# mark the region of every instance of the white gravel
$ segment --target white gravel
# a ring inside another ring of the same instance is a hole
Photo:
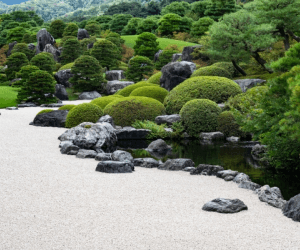
[[[95,172],[97,162],[93,159],[79,159],[74,156],[60,154],[58,137],[67,129],[60,128],[28,126],[38,111],[44,108],[22,108],[18,110],[0,110],[0,223],[0,249],[16,250],[73,249],[110,249],[166,250],[189,249],[269,249],[300,249],[300,224],[285,217],[280,210],[259,201],[258,197],[251,191],[238,188],[237,184],[214,177],[194,176],[182,171],[166,171],[136,167],[135,173],[125,174],[110,174]],[[240,199],[248,206],[248,210],[235,214],[222,214],[202,211],[202,206],[207,202],[219,197]]]

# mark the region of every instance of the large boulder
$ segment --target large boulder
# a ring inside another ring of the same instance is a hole
[[[159,59],[160,54],[164,51],[163,50],[159,50],[159,51],[155,53],[154,58],[154,62],[158,61]]]
[[[269,185],[266,185],[258,189],[256,189],[256,193],[257,193],[260,200],[260,201],[265,202],[274,207],[282,209],[283,207],[286,203],[286,201],[284,200],[280,190],[278,187],[272,187],[271,189]]]
[[[182,54],[180,53],[176,53],[172,55],[172,62],[175,62],[179,59],[181,59]]]
[[[66,92],[65,86],[60,84],[56,84],[55,87],[55,93],[54,95],[61,100],[69,100],[67,90]]]
[[[155,118],[155,122],[159,125],[163,124],[167,124],[169,126],[171,125],[175,122],[177,122],[181,120],[181,118],[179,114],[173,114],[171,115],[166,115],[158,116]]]
[[[184,47],[182,52],[181,59],[183,61],[187,61],[191,62],[194,59],[192,55],[191,55],[194,51],[196,48],[200,48],[204,46],[201,45],[197,45],[193,46],[188,46]],[[203,57],[204,61],[206,61],[204,60],[209,58],[205,57]]]
[[[125,88],[127,86],[134,84],[134,82],[128,81],[124,81],[115,80],[111,81],[108,81],[106,84],[106,91],[108,95],[111,95],[115,93],[119,90]]]
[[[245,92],[246,92],[248,88],[249,89],[256,86],[258,84],[260,84],[266,82],[266,80],[258,79],[243,79],[239,80],[234,80],[234,82],[235,82],[240,86],[242,91]]]
[[[107,71],[105,72],[106,78],[106,80],[111,81],[120,80],[125,78],[124,73],[124,71],[122,70],[110,70],[112,71]]]
[[[224,140],[225,138],[224,134],[220,132],[201,132],[199,138],[200,136],[200,140],[205,141],[213,141]]]
[[[180,159],[169,159],[163,164],[158,167],[158,169],[165,170],[182,170],[186,168],[187,167],[194,167],[195,165],[195,163],[190,159],[178,158]]]
[[[84,122],[77,126],[67,130],[61,135],[57,138],[61,141],[71,141],[75,145],[83,149],[92,149],[99,153],[104,153],[104,151],[108,153],[115,151],[115,147],[117,140],[116,134],[115,133],[115,129],[108,123],[96,123],[96,124],[89,122]],[[90,128],[85,128],[86,125],[90,125]]]
[[[58,84],[61,84],[65,86],[65,87],[69,87],[73,86],[69,83],[69,79],[75,75],[71,73],[71,69],[65,69],[67,70],[62,70],[57,72],[54,76]]]
[[[78,99],[81,100],[91,100],[95,99],[99,97],[101,97],[101,95],[96,91],[92,91],[90,92],[83,92],[79,95]]]
[[[54,111],[46,113],[43,113],[36,116],[33,121],[33,125],[37,126],[50,127],[65,127],[66,118],[68,113],[68,110],[54,110]]]
[[[90,37],[87,31],[88,30],[82,29],[78,29],[77,38],[79,40],[81,40],[85,38],[89,38]]]
[[[166,65],[161,69],[162,75],[160,79],[160,84],[161,86],[169,91],[171,90],[182,82],[190,77],[195,70],[197,66],[192,62],[183,61],[179,62],[173,62],[169,63]]]
[[[217,212],[222,213],[235,213],[239,212],[243,210],[248,210],[248,208],[241,200],[237,199],[230,200],[232,199],[217,198],[205,204],[202,208],[202,210],[209,211]]]
[[[120,150],[116,150],[116,151],[112,153],[111,157],[113,161],[119,161],[124,162],[126,161],[133,162],[133,158],[131,154],[128,152]]]
[[[17,43],[17,41],[13,41],[15,42],[9,43],[9,47],[6,53],[6,57],[9,57],[11,54],[11,52],[14,47]]]
[[[136,129],[132,127],[124,127],[124,128],[116,130],[116,133],[118,140],[142,140],[146,139],[147,136],[151,131],[147,129]]]
[[[56,48],[51,44],[46,44],[44,50],[44,52],[47,52],[53,55],[54,60],[59,63],[61,61],[60,56],[61,55],[61,51]]]
[[[300,222],[300,194],[298,194],[290,199],[284,206],[282,210],[283,214],[287,217],[292,219],[295,221]]]
[[[132,173],[133,170],[134,172],[134,168],[133,163],[129,162],[111,161],[103,161],[99,162],[96,168],[96,171],[108,173]]]
[[[197,168],[190,172],[192,173],[189,174],[194,175],[203,175],[212,176],[216,176],[218,172],[224,170],[224,168],[218,165],[200,164],[199,164]]]
[[[37,34],[37,41],[36,54],[40,54],[38,53],[43,52],[47,44],[55,45],[55,40],[51,34],[44,28],[40,30],[39,31]]]
[[[160,139],[158,139],[150,143],[146,149],[148,152],[152,153],[156,153],[161,155],[165,155],[166,154],[170,151],[172,150],[171,146],[167,145],[167,144],[164,140]]]

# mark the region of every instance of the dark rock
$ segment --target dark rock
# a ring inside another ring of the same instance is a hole
[[[80,149],[77,154],[76,157],[79,158],[95,158],[97,154],[97,152],[93,150]]]
[[[230,200],[232,199],[217,198],[205,204],[202,208],[202,210],[209,211],[217,212],[222,213],[235,213],[239,212],[243,210],[248,210],[248,208],[241,200],[237,199]]]
[[[201,132],[199,138],[200,136],[200,140],[207,141],[211,141],[224,140],[224,138],[225,138],[223,133],[219,132]]]
[[[106,80],[111,81],[120,80],[125,78],[124,73],[124,71],[122,70],[110,70],[112,71],[107,71],[105,72],[106,78]]]
[[[166,115],[158,116],[155,118],[155,122],[159,125],[163,124],[167,124],[169,126],[171,125],[175,122],[177,122],[181,120],[181,118],[179,114],[173,114],[171,115]]]
[[[264,156],[263,155],[266,151],[266,146],[264,145],[256,144],[256,145],[252,147],[251,154],[254,160],[259,160],[257,161],[262,160],[260,159]]]
[[[143,158],[143,162],[140,166],[140,167],[151,168],[157,168],[159,166],[159,162],[156,160],[152,158]]]
[[[17,44],[17,41],[13,41],[15,42],[9,43],[9,47],[6,53],[6,57],[9,57],[11,54],[11,52],[16,44]]]
[[[114,127],[115,126],[114,123],[113,118],[111,116],[107,115],[100,117],[98,121],[96,123],[106,122],[109,123]]]
[[[226,139],[227,141],[235,143],[235,142],[239,142],[240,141],[240,137],[236,137],[232,136],[231,137],[227,137]]]
[[[98,153],[95,158],[95,160],[100,161],[110,161],[112,160],[111,153]]]
[[[61,61],[60,57],[61,53],[61,51],[56,48],[52,45],[50,44],[46,44],[44,50],[44,52],[47,52],[53,55],[54,60],[59,63]]]
[[[147,148],[147,147],[149,143],[146,139],[142,139],[134,140],[127,139],[123,140],[118,140],[117,143],[118,148],[123,149],[143,149]]]
[[[100,162],[99,162],[96,168],[96,171],[108,173],[132,173],[133,170],[134,172],[134,168],[133,163],[129,162],[125,162],[109,161],[102,161]]]
[[[78,29],[77,38],[79,40],[81,40],[85,38],[89,38],[90,37],[87,31],[88,30],[82,29]]]
[[[18,104],[18,107],[37,107],[37,105],[33,103],[26,103],[22,104]]]
[[[182,170],[184,171],[191,172],[195,170],[197,168],[193,167],[187,167]]]
[[[81,100],[91,100],[95,99],[99,97],[101,97],[101,95],[96,91],[92,91],[90,92],[84,92],[79,95],[78,99]]]
[[[93,48],[94,43],[91,43],[87,45],[87,48],[88,50]]]
[[[76,155],[80,149],[79,147],[75,145],[72,142],[67,144],[63,144],[60,150],[61,153],[63,154],[67,154],[72,151],[75,152],[76,152]]]
[[[47,107],[58,108],[62,106],[64,106],[64,104],[60,103],[54,103],[50,104],[43,104],[39,106],[42,107]]]
[[[65,127],[66,118],[68,113],[68,110],[53,110],[52,112],[44,113],[38,115],[34,118],[33,123],[35,126],[52,127]]]
[[[164,140],[160,139],[158,139],[150,143],[146,150],[148,151],[162,153],[160,154],[164,154],[166,153],[172,149],[171,146],[167,145],[167,144]]]
[[[238,187],[241,188],[247,189],[255,191],[257,189],[261,187],[259,184],[249,181],[242,181],[239,185]]]
[[[71,69],[65,69],[67,70],[62,70],[57,72],[54,76],[58,84],[64,85],[66,87],[70,87],[73,85],[69,83],[69,79],[75,75],[71,73]]]
[[[115,93],[119,90],[125,88],[127,86],[134,84],[134,82],[128,81],[124,81],[115,80],[111,81],[108,81],[106,85],[106,93],[109,95],[111,95]]]
[[[28,44],[28,49],[32,50],[33,52],[36,48],[37,47],[33,44],[32,43]]]
[[[217,172],[224,170],[224,168],[218,165],[217,165],[199,164],[197,168],[190,172],[192,173],[189,174],[194,175],[203,175],[212,176],[216,176]]]
[[[44,28],[37,33],[37,41],[36,54],[40,54],[39,53],[44,51],[47,44],[55,45],[55,40],[51,34]]]
[[[67,155],[77,155],[78,151],[74,150],[72,150],[68,152]]]
[[[190,77],[194,71],[195,71],[196,67],[195,63],[183,61],[179,62],[173,62],[169,63],[166,65],[161,69],[162,75],[160,79],[160,84],[161,86],[169,91],[171,90],[182,82]]]
[[[282,209],[285,204],[286,204],[286,200],[284,200],[280,190],[278,187],[272,187],[271,189],[269,185],[266,185],[260,188],[255,191],[257,193],[260,200],[260,201],[265,202],[274,207]]]
[[[240,183],[244,181],[249,182],[251,181],[249,176],[244,173],[238,173],[233,180],[233,182],[235,182],[239,184]]]
[[[172,55],[172,62],[175,62],[179,59],[181,59],[182,54],[180,53],[176,53]]]
[[[180,159],[169,159],[162,165],[158,167],[158,169],[165,170],[182,170],[187,167],[194,167],[195,165],[195,163],[190,159],[178,158]]]
[[[144,162],[144,158],[135,158],[133,162],[134,166],[141,166]]]
[[[154,62],[158,61],[159,59],[160,54],[164,51],[163,50],[159,50],[159,51],[155,53],[154,58]]]
[[[55,87],[55,96],[61,100],[69,100],[67,91],[66,90],[64,86],[65,85],[60,84],[56,84]]]
[[[183,61],[187,61],[192,62],[190,61],[194,60],[193,56],[191,55],[197,47],[198,48],[204,47],[201,45],[196,45],[194,46],[187,46],[183,48],[181,59]],[[208,61],[209,59],[208,57],[203,55],[204,56],[200,56],[203,61]]]
[[[298,194],[290,199],[284,206],[282,210],[284,215],[289,218],[293,219],[295,221],[300,222],[300,194]]]
[[[234,80],[234,82],[236,82],[241,88],[243,92],[246,92],[248,88],[249,89],[256,86],[258,84],[260,84],[266,82],[266,80],[258,79],[243,79],[239,80]]]
[[[133,162],[133,158],[131,154],[125,151],[120,150],[116,150],[118,151],[113,152],[111,156],[112,160],[115,161],[125,162],[126,161]]]
[[[216,175],[219,179],[220,178],[224,179],[228,176],[232,176],[232,178],[233,176],[232,181],[234,178],[238,173],[238,171],[233,171],[229,169],[230,170],[226,170],[218,171]]]
[[[147,136],[151,131],[147,129],[143,129],[127,128],[124,127],[123,129],[116,130],[116,133],[118,140],[141,140],[146,139]]]

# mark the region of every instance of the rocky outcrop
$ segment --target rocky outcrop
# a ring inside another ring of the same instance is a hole
[[[218,172],[224,170],[224,168],[218,165],[200,164],[199,164],[197,168],[190,172],[192,173],[189,174],[194,175],[203,175],[212,176],[216,176]]]
[[[96,168],[96,171],[108,173],[132,173],[133,170],[134,172],[134,168],[133,163],[129,162],[108,161],[107,161],[103,161],[99,162]]]
[[[257,193],[260,200],[260,201],[265,202],[274,207],[282,209],[283,207],[286,203],[286,201],[284,200],[280,190],[278,187],[272,187],[271,189],[269,185],[266,185],[258,189],[256,189],[256,193]]]
[[[284,206],[282,210],[283,214],[287,217],[292,219],[293,220],[297,222],[300,222],[300,194],[298,194],[290,199]]]
[[[47,44],[55,45],[55,40],[51,34],[44,28],[37,33],[37,41],[36,54],[40,54],[39,53],[44,51]]]
[[[155,122],[159,125],[164,124],[168,124],[166,125],[170,126],[175,122],[177,122],[181,120],[181,118],[179,114],[173,114],[171,115],[166,115],[158,116],[155,118]]]
[[[124,127],[124,128],[117,130],[116,129],[116,133],[118,140],[141,140],[146,139],[147,136],[151,131],[147,129],[136,129],[132,127]]]
[[[243,210],[248,210],[248,208],[241,200],[237,199],[231,199],[217,198],[205,204],[202,208],[202,210],[215,212],[222,213],[235,213],[239,212]]]
[[[201,45],[197,45],[193,46],[188,46],[183,48],[181,59],[183,61],[187,61],[192,62],[190,61],[194,60],[193,56],[191,55],[194,51],[196,48],[200,48],[204,46]],[[206,56],[203,55],[199,57],[204,61],[208,61],[210,59]]]
[[[124,73],[124,71],[122,70],[110,70],[112,71],[107,71],[105,72],[106,80],[111,81],[120,80],[125,78]]]
[[[6,57],[9,57],[11,54],[11,52],[16,44],[17,44],[17,41],[13,41],[15,42],[9,43],[9,47],[6,53]]]
[[[159,51],[155,53],[154,58],[154,62],[158,61],[159,59],[160,54],[164,51],[163,50],[159,50]]]
[[[89,38],[90,37],[87,31],[88,30],[82,29],[78,29],[77,38],[79,40],[86,39],[84,38]]]
[[[60,57],[61,53],[61,51],[57,49],[52,45],[50,44],[46,44],[44,50],[44,52],[47,52],[53,55],[54,60],[59,63],[61,61]]]
[[[172,55],[172,62],[175,62],[179,59],[181,59],[182,54],[180,53],[176,53]]]
[[[68,113],[68,110],[54,110],[54,111],[46,113],[43,113],[36,116],[33,121],[33,125],[37,126],[50,127],[65,127],[66,118]]]
[[[238,187],[241,188],[248,189],[254,191],[257,189],[259,189],[261,186],[259,184],[249,181],[242,181],[239,185]]]
[[[110,123],[114,128],[115,126],[113,119],[110,115],[106,115],[101,117],[100,117],[98,121],[95,123],[100,123],[105,122]]]
[[[66,87],[71,87],[73,86],[69,83],[69,79],[75,75],[71,73],[71,69],[65,69],[67,70],[62,70],[57,72],[54,76],[58,84],[61,84],[65,86]]]
[[[195,163],[190,159],[178,158],[180,159],[169,159],[163,164],[158,167],[158,169],[165,170],[174,170],[176,171],[185,169],[187,167],[194,167],[195,165]]]
[[[213,141],[224,140],[225,137],[223,133],[219,132],[201,132],[199,138],[200,136],[200,140],[205,141]]]
[[[57,84],[55,86],[55,93],[54,95],[61,100],[69,100],[68,94],[64,86],[65,85]]]
[[[92,91],[90,92],[83,92],[79,95],[78,99],[81,100],[91,100],[95,99],[99,97],[101,97],[101,95],[96,91]]]
[[[242,91],[245,92],[246,92],[248,88],[249,89],[253,87],[257,86],[257,84],[260,84],[266,82],[266,80],[258,79],[242,79],[240,80],[234,80],[234,82],[235,82],[240,86]]]
[[[106,93],[109,95],[111,95],[115,93],[119,90],[125,88],[127,86],[134,84],[134,82],[128,81],[124,81],[115,80],[111,81],[108,81],[106,84]]]

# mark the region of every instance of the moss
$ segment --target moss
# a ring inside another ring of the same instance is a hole
[[[65,126],[68,128],[74,127],[84,122],[91,122],[96,123],[98,119],[102,116],[103,116],[103,112],[101,108],[99,106],[89,103],[84,103],[78,105],[70,110],[66,118],[66,122]]]
[[[85,125],[84,128],[91,128],[91,125]]]
[[[202,76],[216,76],[230,78],[232,77],[230,73],[226,70],[222,68],[218,67],[212,65],[212,66],[203,67],[198,69],[199,70],[194,71],[191,77]]]
[[[147,81],[148,82],[154,84],[160,85],[160,79],[162,75],[162,72],[159,72],[155,74],[150,77]]]
[[[41,110],[41,111],[37,113],[37,115],[45,113],[48,113],[54,111],[53,109],[43,109],[45,110]]]
[[[165,109],[163,105],[158,101],[151,98],[145,97],[123,97],[125,98],[118,99],[108,104],[104,110],[104,113],[109,115],[113,118],[116,125],[125,126],[129,126],[137,120],[147,120],[154,121],[155,117],[165,114]]]
[[[116,100],[116,99],[123,98],[123,96],[117,95],[109,95],[111,96],[100,97],[95,99],[90,102],[90,103],[98,106],[99,106],[103,111],[105,107],[110,103]]]
[[[69,105],[65,105],[60,107],[60,108],[57,109],[59,110],[68,110],[69,111],[77,105],[69,104]]]
[[[128,86],[127,86],[121,90],[116,93],[119,95],[123,95],[121,96],[128,97],[131,93],[131,92],[137,88],[147,86],[156,86],[146,81],[142,81]]]
[[[194,137],[199,137],[200,132],[212,132],[216,131],[217,127],[217,119],[221,112],[221,108],[214,102],[210,100],[206,99],[196,99],[188,102],[183,106],[180,112],[181,119],[184,126],[188,134]]]
[[[232,112],[230,111],[223,111],[219,116],[217,120],[218,122],[218,126],[217,130],[223,133],[226,137],[233,136],[241,136],[241,132],[239,129],[239,125],[238,125]]]
[[[198,77],[193,77],[186,80],[180,84],[170,91],[164,102],[165,107],[168,114],[178,114],[183,105],[189,101],[195,99],[208,99],[213,101],[217,103],[221,103],[226,101],[230,96],[234,96],[242,92],[242,91],[239,85],[228,78],[212,76],[202,76]]]
[[[60,67],[58,71],[69,69],[71,69],[74,64],[74,62],[70,63],[69,63],[61,67]]]
[[[130,96],[142,96],[152,98],[157,100],[161,102],[162,103],[169,92],[165,89],[161,87],[157,86],[144,86],[146,87],[142,87],[138,88],[131,92]]]

